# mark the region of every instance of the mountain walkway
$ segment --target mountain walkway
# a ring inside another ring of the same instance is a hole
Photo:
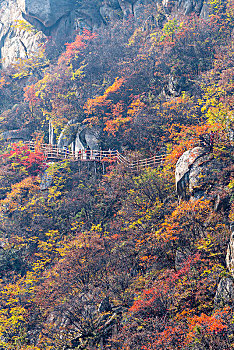
[[[23,143],[28,146],[30,150],[34,151],[37,149],[44,153],[46,159],[53,161],[66,160],[73,161],[88,162],[92,161],[97,162],[108,163],[110,164],[115,163],[122,164],[126,168],[130,170],[139,170],[150,167],[157,167],[163,164],[167,154],[154,155],[153,157],[143,159],[139,159],[132,161],[127,158],[121,154],[118,150],[100,150],[82,149],[77,151],[73,151],[68,148],[61,149],[57,145],[45,144],[37,144],[32,141],[27,141]]]

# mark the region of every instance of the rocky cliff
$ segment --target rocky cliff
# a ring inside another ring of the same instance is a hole
[[[230,193],[228,193],[227,180],[231,174],[231,164],[220,157],[218,160],[214,155],[209,147],[196,147],[183,153],[177,162],[176,167],[175,175],[177,192],[180,199],[188,200],[205,199],[210,199],[213,203],[215,211],[221,211],[223,216],[223,222],[228,226],[227,214],[229,210],[229,206],[231,202]],[[226,267],[230,275],[221,278],[218,285],[214,301],[216,306],[228,303],[232,304],[234,299],[234,286],[233,282],[234,270],[234,227],[233,223],[230,223],[230,231],[231,233],[226,255]],[[177,252],[176,259],[176,267],[180,269],[188,255],[185,249]]]
[[[172,2],[167,0],[102,0],[40,0],[0,0],[0,53],[3,66],[7,66],[17,58],[24,58],[31,52],[35,51],[40,43],[47,41],[52,45],[61,46],[66,42],[73,39],[76,34],[81,32],[85,29],[95,31],[113,21],[124,20],[130,16],[134,17],[136,21],[146,21],[150,14],[158,24],[168,17],[170,13],[190,15],[193,11],[202,17],[208,17],[208,7],[204,0],[176,0]],[[161,21],[157,21],[160,16]],[[30,25],[33,25],[33,31]]]

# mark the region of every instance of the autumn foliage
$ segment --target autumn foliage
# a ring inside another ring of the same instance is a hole
[[[1,73],[0,86],[1,132],[18,129],[31,130],[33,135],[43,135],[44,143],[48,143],[48,122],[52,123],[56,136],[71,119],[81,128],[94,126],[100,130],[99,146],[103,149],[117,149],[133,162],[160,154],[167,154],[163,166],[130,172],[123,164],[110,164],[103,175],[103,164],[88,162],[47,162],[38,139],[34,150],[21,141],[5,144],[1,139],[0,208],[0,345],[3,349],[21,350],[99,349],[126,350],[229,350],[233,348],[233,301],[230,295],[218,301],[217,290],[221,280],[234,281],[226,265],[225,257],[230,236],[229,224],[233,221],[233,167],[232,162],[233,138],[233,57],[231,44],[233,12],[231,1],[211,1],[212,16],[205,20],[196,16],[175,18],[173,13],[167,14],[163,23],[141,26],[133,18],[101,28],[97,34],[85,31],[71,43],[67,43],[64,53],[47,59],[45,47],[41,47],[37,55],[21,60]],[[175,187],[174,174],[176,163],[185,151],[201,146],[203,142],[214,159],[225,163],[224,172],[219,176],[227,194],[221,209],[214,205],[220,198],[220,193],[185,201],[178,198]],[[51,181],[47,189],[42,189],[41,183],[46,176]]]

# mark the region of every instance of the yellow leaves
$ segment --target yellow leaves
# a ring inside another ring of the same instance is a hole
[[[139,113],[145,106],[145,104],[139,99],[141,98],[138,98],[132,102],[129,107],[127,113],[128,114],[133,117]]]
[[[15,20],[15,24],[12,27],[16,29],[21,29],[19,30],[24,31],[26,32],[35,34],[38,33],[38,30],[33,26],[27,22],[23,20],[17,20],[16,22]]]
[[[125,81],[125,79],[123,78],[119,78],[117,77],[112,85],[105,90],[104,94],[93,99],[88,99],[85,105],[84,106],[84,112],[88,114],[90,114],[95,113],[96,109],[96,107],[104,105],[107,105],[112,101],[108,100],[108,96],[109,97],[111,93],[115,93],[118,91]]]
[[[101,226],[101,224],[94,225],[93,223],[91,230],[91,231],[102,232],[103,230]]]
[[[39,187],[35,181],[36,180],[31,177],[27,177],[20,182],[16,184],[12,185],[11,192],[7,194],[7,198],[1,201],[0,200],[0,204],[4,207],[7,207],[9,211],[10,210],[14,210],[18,208],[22,211],[26,210],[28,206],[24,206],[24,203],[26,203],[28,194],[33,195],[37,193],[39,189]]]
[[[49,258],[45,259],[47,258],[41,258],[41,259],[34,263],[33,263],[32,267],[33,265],[33,271],[37,273],[45,271],[44,270],[46,265],[51,262],[51,259]]]
[[[196,244],[197,249],[200,250],[204,250],[206,252],[211,252],[214,246],[215,242],[214,243],[214,238],[210,235],[209,234],[204,238],[199,240]]]
[[[84,71],[87,66],[87,64],[84,64],[82,65],[76,70],[73,72],[72,70],[72,75],[71,80],[76,80],[76,79],[81,77],[84,76]]]
[[[16,63],[13,66],[16,72],[16,73],[13,74],[13,78],[16,79],[21,79],[27,77],[31,75],[37,70],[43,69],[44,68],[49,64],[49,60],[45,57],[45,49],[41,47],[37,52],[32,52],[34,53],[30,54],[28,58],[23,58],[25,59],[18,58]]]
[[[59,232],[58,230],[50,230],[46,233],[45,234],[46,236],[50,238],[53,238],[58,236]]]

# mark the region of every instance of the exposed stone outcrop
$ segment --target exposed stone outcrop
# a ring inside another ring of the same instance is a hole
[[[188,199],[192,197],[196,199],[203,197],[217,199],[217,208],[220,204],[221,200],[223,200],[225,196],[225,192],[224,187],[219,181],[220,175],[225,167],[225,163],[215,158],[211,152],[210,154],[209,149],[203,147],[196,147],[191,150],[186,151],[179,159],[176,165],[176,170],[175,175],[177,192],[180,197],[184,199]]]
[[[77,149],[84,149],[88,147],[92,150],[97,150],[100,148],[99,143],[100,133],[100,129],[95,127],[91,128],[85,127],[84,129],[78,130],[78,132],[76,136],[75,147]]]
[[[41,176],[40,189],[42,191],[48,190],[47,189],[52,185],[53,181],[53,174],[54,172],[53,167],[54,163],[52,161],[51,163],[47,163],[47,170],[46,168]]]
[[[71,143],[75,141],[76,134],[78,130],[79,126],[77,120],[73,119],[74,120],[70,120],[64,128],[61,133],[58,140],[58,148],[61,148],[69,146]]]
[[[231,306],[234,302],[234,284],[232,278],[226,277],[225,277],[221,279],[218,285],[214,301],[215,305],[220,306],[222,306],[226,304],[231,304]]]
[[[61,149],[70,145],[73,144],[73,149],[74,151],[78,151],[84,149],[89,148],[92,150],[98,150],[99,148],[99,138],[100,132],[99,128],[94,127],[90,128],[86,126],[80,126],[80,124],[76,121],[78,120],[70,120],[60,134],[58,141],[58,147]]]
[[[126,311],[126,308],[121,306],[112,306],[108,297],[105,297],[98,306],[95,301],[95,293],[88,292],[86,293],[79,293],[69,301],[58,306],[51,312],[49,314],[46,322],[50,325],[51,332],[57,335],[59,334],[60,339],[64,339],[64,343],[66,343],[64,335],[64,328],[69,328],[71,337],[68,345],[63,348],[68,350],[70,349],[87,348],[93,347],[97,344],[103,344],[105,338],[116,334],[119,321],[120,321],[122,313]],[[31,340],[31,344],[37,344],[37,334],[34,334]]]
[[[6,131],[0,134],[0,139],[4,140],[5,141],[10,141],[29,140],[31,135],[31,131],[29,128],[26,128],[22,129]]]
[[[234,224],[233,222],[230,226],[231,232],[230,240],[227,251],[226,258],[226,264],[228,269],[234,278]]]
[[[72,0],[0,0],[0,11],[1,15],[0,26],[0,49],[3,66],[7,66],[17,58],[24,58],[38,48],[38,44],[50,38],[52,45],[62,45],[69,40],[73,40],[77,32],[81,33],[85,28],[90,30],[97,31],[101,26],[105,26],[111,21],[126,19],[130,16],[134,17],[138,21],[144,21],[148,18],[149,13],[157,18],[161,14],[161,20],[173,10],[183,14],[188,14],[195,12],[203,17],[208,17],[208,8],[203,0],[181,0],[171,1],[165,0],[161,1],[155,0],[84,0],[80,1]],[[37,31],[29,31],[13,27],[20,20],[24,20],[35,27]]]
[[[202,197],[214,200],[214,209],[218,210],[222,207],[228,206],[229,200],[230,199],[226,189],[224,181],[220,181],[222,178],[222,173],[227,166],[224,160],[219,160],[215,158],[208,146],[206,147],[196,147],[187,151],[181,156],[177,162],[175,175],[177,192],[180,198],[187,200],[192,199],[197,199]],[[217,306],[228,304],[233,304],[234,300],[234,287],[233,278],[231,277],[223,277],[219,282],[214,300],[214,304]],[[227,251],[226,260],[227,267],[234,278],[234,225],[231,223],[231,231],[232,231]],[[186,251],[176,251],[176,258],[175,265],[177,270],[180,269],[186,259]]]

